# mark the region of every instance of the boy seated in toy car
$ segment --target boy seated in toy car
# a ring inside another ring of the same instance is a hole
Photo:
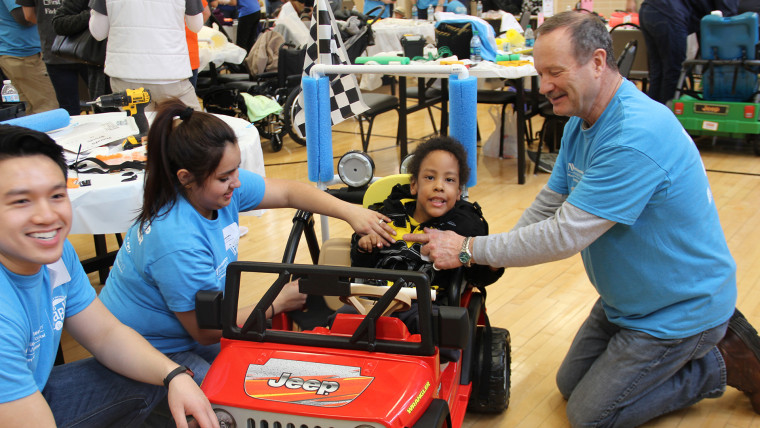
[[[488,226],[477,203],[472,203],[461,199],[462,188],[468,180],[470,171],[465,150],[459,142],[449,137],[435,137],[417,147],[408,168],[411,183],[404,185],[396,184],[387,199],[369,207],[384,214],[392,220],[389,224],[397,232],[396,237],[411,233],[423,233],[424,228],[432,228],[440,230],[452,230],[464,236],[488,235]],[[397,240],[391,244],[384,243],[377,235],[371,234],[361,236],[354,234],[351,241],[351,266],[401,270],[413,270],[425,273],[430,277],[432,286],[440,292],[455,280],[456,270],[439,270],[428,260],[420,254],[421,244]],[[498,280],[504,272],[503,268],[495,269],[481,264],[464,267],[464,279],[470,284],[476,286],[486,286]],[[398,315],[414,334],[417,330],[416,306]],[[436,302],[441,303],[442,299],[438,297]],[[338,312],[343,312],[348,309],[342,308]]]

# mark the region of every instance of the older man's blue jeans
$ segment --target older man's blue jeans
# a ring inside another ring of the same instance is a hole
[[[715,398],[724,394],[726,383],[726,370],[724,361],[715,345],[724,337],[728,322],[688,338],[672,340],[662,340],[642,332],[621,328],[609,322],[599,299],[577,334],[557,374],[557,383],[560,391],[567,400],[567,414],[572,427],[634,427],[661,415],[692,405],[705,398]]]
[[[71,363],[53,367],[47,383],[42,392],[51,409],[58,427],[137,427],[146,419],[152,410],[166,395],[167,391],[164,386],[151,385],[131,380],[112,371],[102,365],[93,358],[88,358]]]

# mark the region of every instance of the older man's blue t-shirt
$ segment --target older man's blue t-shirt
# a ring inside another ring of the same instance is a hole
[[[217,212],[215,220],[206,219],[184,198],[180,197],[172,208],[141,229],[138,222],[130,228],[118,253],[106,285],[101,292],[100,298],[109,310],[121,321],[145,337],[154,347],[165,353],[189,350],[197,345],[174,314],[195,310],[195,293],[202,290],[223,290],[228,263],[237,260],[239,236],[238,213],[256,208],[264,197],[265,185],[262,177],[249,171],[239,170],[241,186],[234,190],[230,204]]]
[[[79,313],[93,302],[96,297],[95,291],[91,285],[71,244],[66,240],[61,258],[57,262],[42,267],[38,273],[28,276],[13,273],[0,263],[0,349],[0,404],[27,397],[37,391],[42,391],[46,384],[55,360],[65,319]]]
[[[667,107],[651,100],[629,81],[625,81],[593,127],[585,129],[580,118],[574,116],[566,125],[557,162],[548,183],[549,188],[568,197],[567,202],[589,213],[618,223],[581,253],[588,276],[600,294],[605,311],[610,321],[622,327],[645,332],[662,339],[683,338],[722,324],[732,316],[736,301],[736,266],[727,246],[701,157],[690,137]]]

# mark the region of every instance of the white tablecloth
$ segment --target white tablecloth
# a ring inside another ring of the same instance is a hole
[[[73,211],[72,234],[108,234],[125,232],[133,222],[142,204],[143,184],[143,171],[137,171],[137,180],[122,182],[125,177],[121,173],[105,174],[79,174],[79,181],[88,179],[92,182],[90,186],[68,189]],[[235,132],[241,152],[241,168],[255,172],[263,176],[265,174],[259,134],[253,125],[242,119],[219,115]],[[74,176],[76,172],[70,171],[70,177]]]

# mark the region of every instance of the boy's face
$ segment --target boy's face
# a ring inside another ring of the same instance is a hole
[[[417,196],[416,208],[413,219],[421,223],[442,216],[452,209],[461,195],[459,176],[459,164],[455,156],[450,151],[436,150],[431,152],[422,160],[418,176],[412,179],[410,185],[412,194]]]
[[[12,272],[23,275],[31,275],[39,271],[42,265],[56,262],[61,256],[64,243],[70,229],[72,214],[70,202],[68,198],[65,178],[59,166],[51,159],[43,155],[17,157],[0,161],[0,262]]]

